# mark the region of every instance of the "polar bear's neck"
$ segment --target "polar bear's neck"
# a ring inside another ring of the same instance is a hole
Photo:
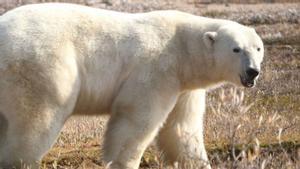
[[[220,20],[201,17],[195,17],[188,21],[184,20],[178,27],[177,35],[180,40],[182,45],[180,50],[184,51],[184,55],[179,56],[178,60],[180,67],[179,77],[183,88],[191,89],[200,88],[207,88],[222,83],[224,78],[223,79],[222,74],[215,62],[215,57],[210,54],[204,46],[203,37],[202,39],[204,33],[210,31],[217,31],[222,25],[230,23],[230,21]]]

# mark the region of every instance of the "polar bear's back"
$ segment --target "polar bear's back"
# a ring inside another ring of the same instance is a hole
[[[58,3],[47,3],[43,4],[26,5],[15,9],[6,13],[0,17],[0,39],[5,39],[7,46],[21,46],[24,48],[32,48],[32,45],[45,45],[51,48],[48,44],[61,46],[61,43],[68,41],[78,41],[78,44],[92,46],[96,44],[87,44],[92,42],[97,37],[97,44],[102,42],[108,44],[107,38],[113,40],[131,37],[145,43],[148,41],[152,43],[154,41],[162,34],[171,37],[173,32],[167,29],[174,29],[174,25],[170,24],[173,22],[166,23],[167,19],[160,19],[164,17],[165,13],[156,12],[136,14],[125,13],[87,7],[79,5]],[[43,46],[35,46],[35,48],[43,48]],[[159,40],[164,40],[161,36]],[[85,48],[84,46],[80,46],[80,48]],[[152,37],[153,41],[150,40]]]
[[[117,17],[121,19],[132,14],[128,13],[125,14],[125,13],[108,10],[89,7],[80,5],[63,3],[43,3],[41,4],[34,4],[26,5],[19,7],[4,14],[3,16],[8,15],[16,15],[16,13],[23,13],[21,14],[25,17],[31,16],[29,15],[32,14],[41,16],[45,15],[54,17],[55,16],[64,17],[68,17],[71,15],[76,18],[76,15],[84,14],[92,16],[102,15],[106,15],[106,17],[110,16]]]
[[[117,12],[106,10],[92,8],[79,5],[58,3],[46,3],[44,4],[39,4],[27,5],[17,8],[6,13],[0,17],[0,27],[6,27],[7,32],[0,32],[8,34],[17,31],[18,33],[17,37],[21,37],[27,35],[37,34],[41,35],[46,34],[50,36],[54,33],[67,36],[68,33],[70,37],[71,36],[77,36],[76,33],[85,33],[83,32],[77,32],[81,30],[82,31],[91,32],[96,31],[92,29],[100,28],[100,24],[103,29],[108,28],[113,29],[114,27],[118,27],[118,25],[127,25],[123,22],[127,22],[131,19],[128,19],[131,14],[124,14]]]

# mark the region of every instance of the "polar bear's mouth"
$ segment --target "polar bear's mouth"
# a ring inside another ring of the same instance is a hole
[[[255,84],[255,80],[253,79],[248,79],[245,77],[240,75],[240,80],[243,86],[249,88],[253,87]]]

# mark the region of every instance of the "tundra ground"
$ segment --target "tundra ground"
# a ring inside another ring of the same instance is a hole
[[[205,123],[205,140],[209,158],[213,168],[284,168],[295,169],[300,168],[300,3],[250,4],[202,4],[192,0],[184,1],[153,0],[144,2],[140,0],[125,1],[113,0],[67,0],[63,2],[75,2],[91,6],[129,12],[141,12],[164,9],[176,9],[204,16],[229,19],[254,27],[264,40],[265,46],[265,59],[263,65],[263,70],[256,88],[252,89],[235,88],[227,84],[220,89],[209,91],[207,101],[207,113]],[[107,117],[71,117],[67,122],[55,145],[44,158],[42,168],[104,168],[101,159],[101,148]],[[155,146],[154,141],[142,158],[141,168],[167,168],[163,161],[163,154]],[[0,0],[0,14],[17,6],[32,2],[41,2],[41,0],[10,0]],[[177,168],[198,169],[197,161],[192,160],[185,166],[178,166]]]

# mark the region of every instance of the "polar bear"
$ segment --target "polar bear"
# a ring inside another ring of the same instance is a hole
[[[137,169],[144,151],[151,141],[158,135],[158,144],[168,160],[173,162],[185,156],[208,161],[203,141],[203,118],[205,107],[205,91],[213,86],[225,82],[230,82],[240,86],[253,87],[259,74],[264,51],[262,40],[253,29],[231,21],[207,18],[176,11],[160,11],[136,14],[123,13],[69,4],[50,3],[23,6],[6,13],[0,17],[0,168],[20,167],[21,163],[37,169],[41,158],[54,142],[68,117],[75,114],[96,115],[110,114],[110,118],[105,136],[104,151],[104,159],[112,169]],[[205,167],[210,168],[209,163]]]

